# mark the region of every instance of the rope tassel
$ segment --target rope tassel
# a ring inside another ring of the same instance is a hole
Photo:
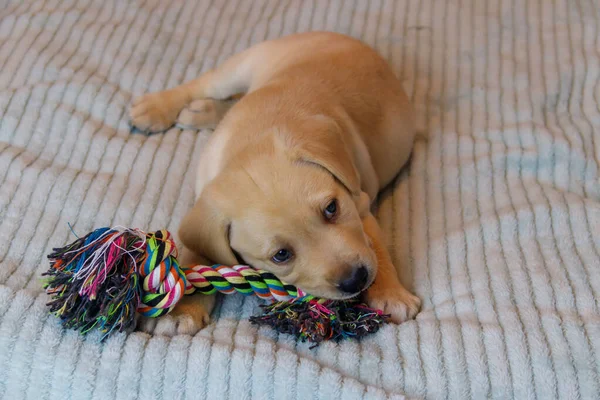
[[[140,230],[117,227],[98,229],[61,248],[57,248],[49,255],[50,267],[45,276],[44,287],[52,299],[47,303],[51,312],[61,319],[65,327],[80,330],[83,334],[95,328],[106,336],[115,331],[128,331],[134,327],[136,312],[148,317],[158,317],[169,313],[184,295],[196,292],[207,294],[216,293],[254,295],[273,304],[265,308],[266,315],[251,318],[252,323],[272,326],[279,331],[294,334],[302,340],[317,342],[329,339],[338,339],[375,332],[389,318],[379,311],[370,309],[356,300],[337,301],[312,298],[299,289],[280,280],[270,272],[241,265],[230,266],[218,265],[209,266],[197,265],[182,270],[177,260],[177,249],[170,233],[162,230],[149,234]]]

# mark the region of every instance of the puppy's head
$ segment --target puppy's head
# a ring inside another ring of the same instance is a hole
[[[362,228],[361,217],[369,211],[369,198],[360,189],[360,179],[339,132],[339,127],[333,121],[316,118],[274,132],[266,145],[254,154],[246,154],[227,167],[223,173],[205,187],[193,208],[183,220],[179,232],[182,242],[192,250],[216,262],[226,264],[246,263],[258,268],[270,271],[286,282],[294,285],[315,296],[337,299],[353,297],[373,283],[376,272],[376,258],[369,239]]]

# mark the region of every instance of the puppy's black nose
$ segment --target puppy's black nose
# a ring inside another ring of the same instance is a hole
[[[367,283],[368,279],[368,271],[366,267],[361,265],[352,270],[351,275],[339,283],[338,288],[344,292],[353,294],[362,291],[365,287]]]

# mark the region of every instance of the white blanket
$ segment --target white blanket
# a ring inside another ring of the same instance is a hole
[[[600,6],[596,0],[407,0],[349,1],[153,0],[2,0],[0,10],[0,399],[61,399],[187,399],[200,398],[269,399],[448,398],[591,399],[600,397],[600,180]],[[400,273],[423,300],[423,310],[415,321],[388,327],[361,342],[326,343],[315,349],[266,328],[256,329],[246,319],[259,311],[257,299],[229,295],[215,311],[213,323],[194,337],[167,338],[143,334],[115,335],[101,345],[96,334],[85,337],[63,330],[56,318],[48,316],[38,277],[48,266],[44,255],[73,239],[68,222],[79,235],[106,224],[176,231],[179,220],[192,203],[195,159],[209,134],[176,129],[149,137],[130,133],[126,113],[133,96],[170,87],[192,78],[253,43],[295,32],[327,29],[358,36],[382,53],[401,77],[416,108],[420,135],[410,165],[382,196],[378,213],[397,264],[406,259],[411,268]]]

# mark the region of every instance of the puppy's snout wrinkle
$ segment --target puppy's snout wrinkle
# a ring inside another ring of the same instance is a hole
[[[368,270],[365,265],[360,265],[353,268],[349,276],[340,282],[338,286],[343,292],[355,294],[365,289],[368,281]]]

